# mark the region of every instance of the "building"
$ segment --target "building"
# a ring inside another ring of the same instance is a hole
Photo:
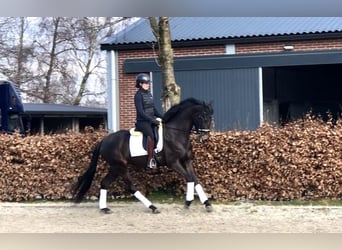
[[[100,126],[105,129],[107,128],[107,109],[103,108],[96,108],[90,107],[59,104],[33,103],[24,103],[24,114],[23,121],[26,130],[28,130],[30,134],[42,134],[40,135],[55,133],[63,133],[67,131],[82,132],[86,126],[91,126],[97,130]]]
[[[342,102],[342,77],[340,73],[342,69],[342,17],[171,17],[170,27],[174,51],[176,80],[182,89],[182,99],[192,96],[207,101],[214,100],[214,109],[215,129],[221,131],[234,129],[245,130],[256,130],[263,121],[277,124],[302,117],[307,112],[311,110],[324,116],[329,110],[335,117],[340,114]],[[136,74],[140,72],[149,72],[153,80],[153,95],[161,110],[160,96],[162,87],[161,76],[157,60],[157,45],[147,19],[142,18],[122,31],[110,37],[101,44],[101,49],[107,51],[109,96],[108,119],[109,130],[126,129],[134,126],[135,113],[133,99],[135,91],[134,82]]]

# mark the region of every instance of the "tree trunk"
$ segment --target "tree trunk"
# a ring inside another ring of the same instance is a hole
[[[150,23],[153,33],[158,41],[159,53],[158,57],[161,65],[162,79],[163,86],[162,99],[164,113],[165,112],[174,105],[180,103],[181,93],[181,88],[177,84],[175,80],[174,71],[174,63],[173,50],[171,44],[171,38],[169,22],[169,17],[159,17],[159,22],[157,23],[155,17],[149,17]]]
[[[22,82],[22,79],[21,79],[23,71],[23,58],[24,40],[25,22],[25,21],[24,17],[20,17],[19,36],[19,41],[17,49],[17,67],[16,72],[17,72],[14,78],[14,82],[20,86]]]
[[[51,78],[53,73],[54,67],[56,60],[56,51],[58,36],[58,31],[60,22],[60,18],[58,17],[54,19],[53,20],[53,32],[51,48],[49,53],[51,54],[49,56],[50,60],[48,65],[48,69],[45,78],[45,82],[43,96],[43,103],[49,103],[53,102],[52,97],[53,94],[51,88],[51,83],[52,85]]]

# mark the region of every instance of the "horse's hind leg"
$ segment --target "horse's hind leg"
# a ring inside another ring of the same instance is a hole
[[[146,198],[141,192],[137,190],[132,181],[129,175],[128,171],[127,170],[123,176],[122,176],[127,188],[134,196],[136,198],[141,202],[145,205],[144,206],[152,210],[152,213],[156,214],[161,212],[157,209],[157,207],[153,205],[151,201]]]
[[[119,175],[119,173],[114,170],[115,169],[111,167],[108,173],[101,182],[101,186],[99,200],[99,209],[104,213],[109,214],[113,212],[107,207],[107,189],[109,188],[110,184],[114,182],[115,180]]]

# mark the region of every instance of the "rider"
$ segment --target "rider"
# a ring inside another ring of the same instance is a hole
[[[147,150],[148,156],[147,167],[151,168],[155,168],[157,165],[155,158],[154,160],[153,152],[156,144],[155,140],[155,136],[154,132],[159,123],[156,119],[157,117],[162,118],[162,116],[155,107],[152,95],[150,91],[150,78],[148,74],[143,73],[139,73],[136,77],[136,85],[135,85],[138,89],[134,97],[134,101],[136,110],[136,130],[141,131],[147,138]]]

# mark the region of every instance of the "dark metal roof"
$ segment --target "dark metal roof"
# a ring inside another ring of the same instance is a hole
[[[173,42],[201,40],[224,39],[258,37],[295,35],[320,34],[342,32],[342,17],[170,17],[170,21],[171,37]],[[125,29],[115,34],[103,41],[101,48],[106,50],[106,45],[123,45],[147,43],[156,41],[153,35],[147,18],[142,18],[130,25]]]
[[[24,103],[23,106],[24,106],[24,110],[26,113],[33,114],[42,114],[69,115],[78,115],[82,114],[82,115],[86,114],[91,115],[106,115],[107,113],[107,109],[105,108],[97,108],[91,107],[79,106],[60,104],[55,104],[35,103]]]

